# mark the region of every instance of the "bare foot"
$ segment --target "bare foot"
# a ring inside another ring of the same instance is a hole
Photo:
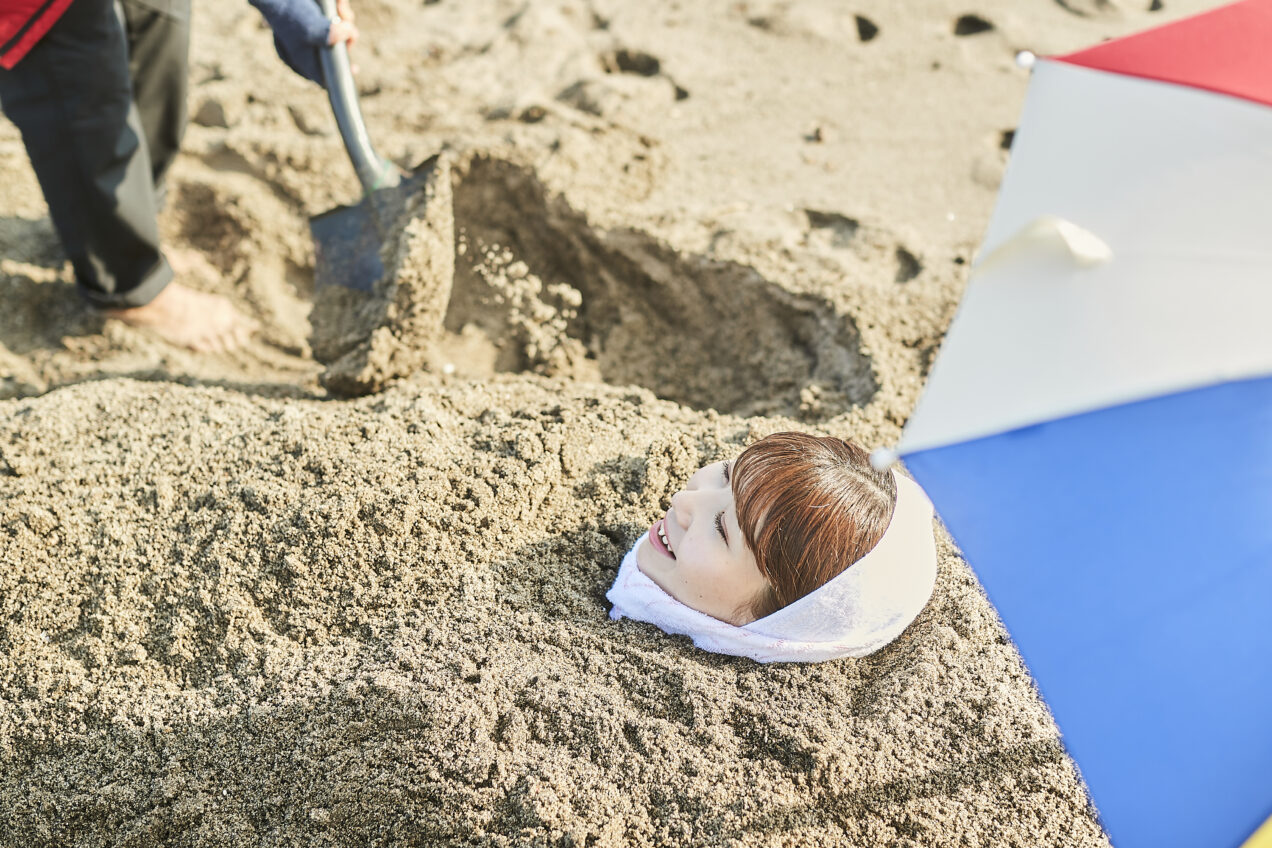
[[[238,312],[229,301],[220,296],[189,289],[174,282],[168,284],[150,303],[139,307],[103,310],[102,314],[136,327],[149,329],[171,343],[200,352],[225,352],[241,347],[256,328],[256,322]]]

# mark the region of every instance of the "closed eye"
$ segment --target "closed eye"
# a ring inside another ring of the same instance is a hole
[[[724,483],[729,485],[731,477],[731,462],[723,462],[722,474]]]
[[[728,544],[728,538],[724,523],[724,512],[722,509],[715,517],[715,525],[717,530],[727,546]]]

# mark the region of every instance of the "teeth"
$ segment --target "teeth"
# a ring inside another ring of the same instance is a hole
[[[672,551],[669,541],[666,534],[664,525],[660,524],[658,533],[660,539],[669,551]]]

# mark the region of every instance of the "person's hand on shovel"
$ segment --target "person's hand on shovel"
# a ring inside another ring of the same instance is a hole
[[[354,23],[355,15],[348,0],[337,0],[337,9],[338,19],[332,22],[328,34],[327,45],[335,45],[341,42],[345,43],[347,47],[352,48],[358,39],[359,33]]]
[[[319,56],[319,48],[343,43],[350,48],[357,41],[359,33],[354,22],[354,13],[348,0],[336,0],[337,17],[329,20],[322,12],[315,0],[249,0],[265,18],[274,33],[275,47],[280,57],[293,71],[320,85],[325,84]]]

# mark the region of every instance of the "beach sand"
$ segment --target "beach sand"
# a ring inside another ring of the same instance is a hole
[[[358,197],[323,91],[286,71],[250,5],[196,2],[188,133],[160,225],[174,266],[189,285],[225,294],[264,326],[259,340],[234,355],[196,356],[91,313],[77,297],[15,128],[0,125],[0,666],[0,846],[309,845],[1107,846],[1045,706],[973,574],[942,533],[936,594],[904,637],[867,659],[771,666],[703,653],[642,623],[610,622],[604,595],[623,556],[693,469],[778,429],[806,429],[855,439],[869,448],[895,443],[954,311],[1005,166],[1027,79],[1015,52],[1057,53],[1175,18],[1208,4],[1112,0],[839,3],[832,0],[354,2],[364,39],[354,51],[366,119],[380,151],[409,168],[440,152],[448,175],[432,209],[396,234],[384,253],[407,301],[362,305],[356,321],[315,293],[308,217]],[[367,325],[380,335],[356,351]]]

